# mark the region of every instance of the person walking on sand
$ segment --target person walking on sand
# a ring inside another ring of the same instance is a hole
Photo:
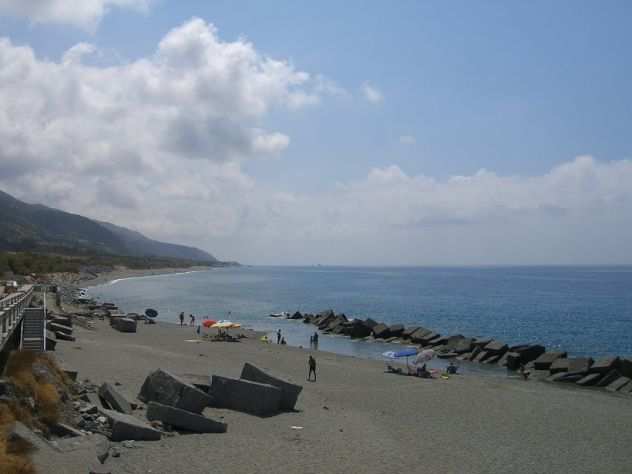
[[[194,326],[195,320],[195,316],[192,314],[190,314],[190,326]]]
[[[277,336],[277,344],[280,344],[282,335],[281,336],[281,331],[279,328],[276,334]]]
[[[180,324],[180,326],[183,326],[184,322],[184,312],[181,312],[179,316]]]
[[[314,377],[314,383],[316,380],[316,362],[315,358],[311,355],[310,354],[308,364],[309,366],[308,379],[306,380],[310,381],[312,373],[313,373]]]

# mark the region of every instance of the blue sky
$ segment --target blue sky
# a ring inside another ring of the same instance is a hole
[[[426,176],[444,183],[454,176],[473,176],[482,168],[499,176],[537,179],[585,154],[592,156],[596,167],[631,159],[632,92],[629,84],[632,4],[623,1],[441,2],[399,1],[395,2],[195,1],[175,2],[153,1],[143,12],[128,8],[112,8],[92,29],[57,21],[35,21],[27,15],[0,17],[0,32],[14,43],[31,47],[39,58],[58,62],[67,49],[80,42],[93,43],[103,54],[84,61],[97,67],[151,57],[165,34],[196,16],[216,26],[221,42],[250,41],[260,55],[286,61],[299,71],[326,78],[338,87],[341,92],[323,94],[316,106],[292,110],[274,105],[256,120],[256,125],[289,136],[289,145],[273,157],[241,160],[238,171],[268,190],[317,195],[366,179],[371,170],[395,167],[408,177]],[[361,88],[369,83],[383,98],[375,103],[366,99]],[[224,235],[206,243],[206,247],[224,244],[233,237]],[[352,262],[368,262],[369,251]],[[241,209],[239,215],[251,215],[252,209]],[[484,262],[496,259],[486,250]],[[616,258],[627,255],[622,247]],[[192,243],[204,245],[197,237]],[[302,260],[294,256],[287,261]]]

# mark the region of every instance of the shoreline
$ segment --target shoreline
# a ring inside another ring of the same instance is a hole
[[[263,472],[283,460],[285,472],[380,473],[407,471],[490,473],[497,472],[537,472],[616,473],[630,472],[627,448],[632,441],[632,411],[629,398],[619,394],[605,394],[590,390],[561,390],[554,384],[508,378],[493,380],[472,374],[452,376],[448,379],[422,379],[385,373],[383,362],[275,344],[264,344],[254,337],[238,343],[195,341],[193,326],[182,327],[166,322],[154,325],[139,324],[137,334],[121,333],[110,327],[107,321],[95,321],[93,330],[75,327],[76,342],[59,341],[55,355],[66,367],[79,371],[79,380],[90,379],[94,384],[113,383],[126,398],[134,401],[147,374],[158,368],[189,377],[207,377],[211,374],[237,378],[245,361],[304,386],[295,411],[283,413],[267,419],[225,409],[205,408],[204,415],[228,423],[227,434],[185,434],[164,438],[159,442],[136,442],[133,448],[121,447],[121,457],[107,459],[105,471],[134,473],[159,472],[207,473],[210,465],[220,472]],[[34,455],[41,472],[85,472],[87,464],[80,451],[52,458]],[[313,354],[318,362],[318,382],[306,382],[308,354]],[[142,410],[133,414],[141,420],[145,418]]]
[[[79,276],[75,283],[76,286],[88,288],[107,284],[111,284],[120,281],[129,279],[156,276],[185,274],[198,272],[210,271],[217,267],[205,266],[194,266],[190,267],[145,269],[117,268],[113,270],[105,272],[97,273],[96,276],[84,274]]]

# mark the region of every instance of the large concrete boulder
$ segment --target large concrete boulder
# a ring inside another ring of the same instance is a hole
[[[9,430],[5,434],[7,443],[10,445],[15,443],[20,445],[23,449],[30,450],[37,450],[48,447],[48,443],[20,421],[15,421]]]
[[[456,348],[459,344],[459,343],[465,339],[466,338],[462,335],[453,335],[446,337],[445,342],[443,346],[445,346],[443,348],[448,351],[452,351],[456,352]]]
[[[619,364],[619,370],[621,374],[629,378],[632,378],[632,359],[625,358],[621,358]]]
[[[227,429],[227,425],[223,423],[183,410],[154,402],[150,402],[147,407],[146,415],[148,420],[153,421],[159,421],[177,428],[191,432],[200,433],[225,433]]]
[[[510,370],[518,370],[521,364],[521,357],[519,353],[515,352],[507,352],[504,357],[505,357],[506,362],[505,366]]]
[[[630,383],[631,379],[627,377],[623,376],[621,376],[610,383],[604,388],[607,390],[613,392],[619,391],[621,389],[629,383]]]
[[[113,441],[135,440],[138,441],[153,441],[160,440],[161,436],[161,432],[153,428],[147,424],[130,415],[125,414],[110,410],[103,410],[103,414],[108,418],[112,432],[110,438]]]
[[[420,343],[424,346],[432,345],[435,341],[439,339],[441,336],[439,333],[431,332],[420,338]]]
[[[73,333],[73,328],[68,326],[49,321],[49,322],[46,323],[46,329],[47,329],[56,333],[60,332],[61,333],[68,335],[72,335]]]
[[[464,338],[460,340],[459,340],[454,349],[454,352],[461,354],[469,352],[471,352],[473,348],[473,339],[471,338]]]
[[[291,383],[278,377],[273,376],[248,363],[244,363],[240,378],[246,380],[274,386],[281,390],[281,408],[289,411],[294,410],[295,405],[303,387],[299,385]]]
[[[589,373],[591,374],[584,375],[581,379],[576,382],[577,385],[582,386],[589,386],[596,385],[602,377],[603,375],[599,373]]]
[[[492,342],[492,338],[482,338],[478,337],[474,339],[473,343],[474,347],[478,347],[482,349],[488,344]]]
[[[534,366],[535,370],[549,370],[554,361],[561,358],[566,358],[567,354],[566,352],[545,352],[537,358],[534,362]]]
[[[61,340],[73,342],[77,339],[75,337],[64,332],[59,331],[55,331],[55,336],[56,340]]]
[[[130,318],[116,318],[113,327],[117,330],[121,332],[128,333],[137,333],[137,320]]]
[[[589,372],[594,373],[605,374],[613,370],[616,370],[619,366],[620,361],[619,357],[604,357],[596,360],[590,368]]]
[[[594,361],[592,358],[586,357],[579,357],[575,358],[569,358],[568,369],[568,374],[587,374]]]
[[[486,364],[494,364],[500,361],[500,360],[502,356],[501,354],[492,354],[490,355],[484,359],[483,363]]]
[[[378,322],[370,318],[367,318],[365,321],[365,325],[372,329],[379,324],[378,323]]]
[[[389,327],[390,337],[401,337],[401,336],[405,329],[403,325],[399,324],[394,324],[396,325],[392,325]]]
[[[525,344],[527,345],[514,346],[509,350],[520,355],[520,363],[525,364],[535,360],[543,354],[545,353],[545,347],[541,345],[535,344]]]
[[[119,412],[127,414],[132,414],[132,408],[130,404],[113,386],[108,383],[103,383],[100,387],[98,391],[99,397],[111,408]]]
[[[411,334],[410,338],[412,342],[420,344],[421,343],[421,339],[426,335],[432,332],[428,329],[421,327],[415,331]]]
[[[148,403],[152,401],[195,413],[201,413],[203,409],[211,403],[211,398],[205,393],[178,377],[168,372],[158,369],[150,374],[144,382],[138,397],[143,402]]]
[[[500,356],[508,351],[508,345],[496,340],[491,341],[482,348],[487,352],[491,353],[494,355],[498,355]]]
[[[385,339],[391,337],[390,328],[386,325],[382,323],[378,323],[372,330],[375,338]]]
[[[282,392],[279,388],[268,384],[264,384],[240,379],[234,379],[213,375],[211,381],[211,385],[209,392],[214,401],[214,405],[220,408],[226,408],[244,412],[263,417],[273,415],[279,412],[281,408]]]
[[[412,334],[420,328],[419,326],[414,326],[412,327],[407,327],[402,333],[401,337],[406,339],[410,339]]]
[[[48,321],[55,324],[63,325],[67,327],[71,328],[73,327],[73,323],[71,318],[60,316],[54,316],[47,320]]]
[[[55,338],[55,334],[51,331],[50,330],[46,330],[46,350],[49,351],[55,351],[56,346],[57,342]]]
[[[317,323],[316,323],[319,330],[326,330],[331,323],[336,319],[336,316],[332,314],[327,316],[323,318]]]
[[[604,375],[596,384],[596,386],[600,387],[604,387],[615,381],[621,377],[620,371],[619,373],[618,370],[611,370],[611,371]]]
[[[357,319],[348,323],[346,329],[345,334],[353,338],[363,338],[368,336],[372,334],[372,329],[366,322],[362,320]]]

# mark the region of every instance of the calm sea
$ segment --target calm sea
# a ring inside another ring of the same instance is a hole
[[[190,273],[125,279],[90,289],[90,294],[104,301],[113,301],[127,312],[141,312],[150,307],[159,311],[159,319],[176,323],[180,311],[194,314],[198,320],[208,315],[214,319],[231,319],[252,328],[271,332],[281,328],[289,344],[308,346],[313,326],[294,321],[278,320],[267,316],[271,313],[285,311],[317,312],[331,308],[350,317],[370,318],[392,324],[421,325],[441,333],[493,337],[509,343],[540,343],[551,349],[563,349],[574,355],[632,355],[632,267],[501,267],[479,268],[365,268],[343,267],[237,267]],[[319,349],[363,357],[377,357],[382,351],[393,349],[390,345],[352,341],[346,338],[321,336]]]

